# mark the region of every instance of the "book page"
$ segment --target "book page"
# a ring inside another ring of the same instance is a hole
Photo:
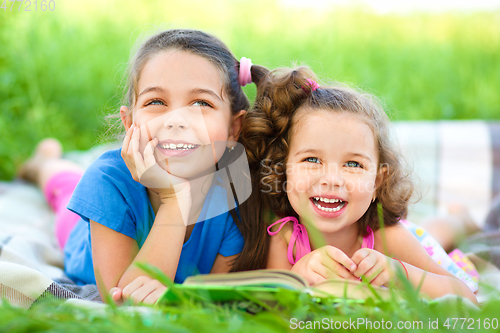
[[[369,286],[367,284],[356,281],[348,280],[326,280],[313,285],[309,289],[310,294],[317,297],[334,297],[364,300],[368,298],[372,298],[391,299],[391,293],[389,289],[383,287]]]
[[[307,287],[308,285],[304,278],[297,274],[286,270],[256,270],[254,271],[249,271],[219,274],[214,274],[198,275],[190,277],[185,280],[184,285],[213,285],[236,286],[249,286],[278,287],[295,290],[301,290]]]

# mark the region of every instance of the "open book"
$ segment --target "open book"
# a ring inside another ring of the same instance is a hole
[[[180,302],[182,297],[193,297],[202,300],[215,302],[238,301],[261,301],[266,302],[276,300],[276,294],[285,292],[298,293],[307,293],[313,297],[328,298],[341,298],[354,299],[363,301],[369,298],[386,300],[391,298],[392,294],[388,289],[369,285],[357,281],[345,280],[326,280],[310,286],[303,277],[293,272],[285,270],[256,270],[231,273],[198,275],[187,278],[183,284],[177,284],[167,290],[160,298],[157,303],[164,304]]]

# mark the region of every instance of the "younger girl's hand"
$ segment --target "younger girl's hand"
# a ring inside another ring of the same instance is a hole
[[[366,248],[362,248],[354,253],[352,260],[357,264],[357,268],[353,273],[357,278],[363,277],[363,281],[366,281],[376,286],[382,286],[389,287],[389,282],[395,278],[394,270],[395,264],[400,265],[399,262],[375,250]]]
[[[158,299],[167,289],[167,288],[157,280],[155,280],[147,276],[140,276],[133,281],[123,289],[123,290],[117,287],[112,288],[110,291],[113,301],[120,305],[124,301],[130,299],[136,304],[142,303],[145,304],[154,304]]]
[[[352,273],[356,268],[356,264],[343,252],[337,248],[327,245],[313,251],[303,257],[293,266],[291,270],[301,274],[309,284],[314,284],[322,281],[326,279],[341,279],[358,280]]]

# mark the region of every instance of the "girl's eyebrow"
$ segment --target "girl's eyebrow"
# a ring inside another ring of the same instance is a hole
[[[201,94],[203,93],[211,95],[222,101],[222,99],[218,94],[213,91],[209,89],[200,88],[196,88],[190,91],[191,94]],[[143,91],[141,91],[138,96],[139,97],[142,95],[152,91],[156,91],[161,93],[165,93],[164,89],[158,86],[154,86],[150,87],[146,87]]]
[[[213,91],[209,89],[200,88],[196,88],[190,91],[191,94],[200,94],[205,93],[213,96],[217,98],[222,101],[223,101],[221,97],[216,93]]]
[[[365,154],[361,153],[350,153],[349,156],[356,157],[361,157],[361,158],[369,160],[371,163],[371,160],[369,156]]]
[[[151,91],[156,91],[162,93],[166,92],[160,87],[156,86],[151,86],[153,87],[148,87],[143,90],[143,91],[139,93],[138,97]]]
[[[306,153],[318,153],[321,151],[316,149],[310,148],[304,148],[306,149],[299,150],[295,155],[295,156]]]

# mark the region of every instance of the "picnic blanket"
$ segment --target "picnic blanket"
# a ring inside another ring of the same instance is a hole
[[[81,299],[93,301],[101,301],[96,285],[78,286],[65,276],[63,269],[63,253],[56,243],[53,229],[54,215],[46,203],[39,190],[34,186],[20,182],[0,183],[0,296],[7,299],[10,303],[21,307],[28,308],[52,298],[67,299]]]
[[[418,224],[427,218],[447,214],[448,205],[454,203],[460,203],[467,207],[472,217],[479,227],[483,228],[494,197],[500,192],[500,122],[475,121],[416,121],[394,122],[394,129],[395,139],[401,146],[413,171],[413,175],[416,182],[416,188],[423,198],[410,208],[408,220]]]
[[[482,232],[477,233],[469,237],[460,245],[462,249],[470,253],[473,253],[482,259],[492,264],[500,269],[500,196],[497,196],[494,200],[491,208],[487,216],[484,227]]]
[[[65,275],[63,267],[63,253],[57,244],[54,229],[55,216],[45,200],[41,191],[35,186],[20,180],[16,180],[12,182],[0,182],[0,299],[5,298],[13,305],[29,308],[54,298],[102,302],[96,285],[77,285]],[[76,151],[65,154],[65,157],[85,167],[106,150],[117,147],[116,143],[98,146],[86,151]]]

